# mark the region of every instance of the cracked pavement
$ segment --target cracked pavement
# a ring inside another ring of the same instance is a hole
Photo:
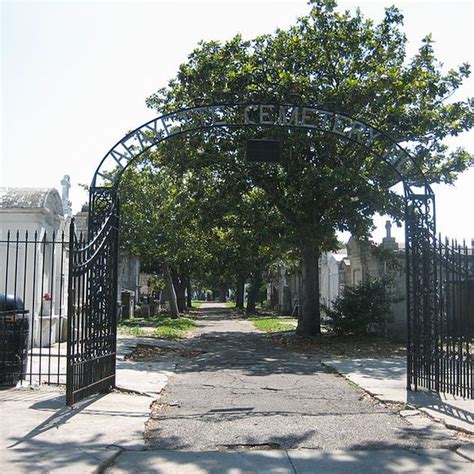
[[[374,400],[362,390],[339,375],[329,372],[320,362],[317,356],[294,353],[283,347],[277,347],[267,335],[256,331],[250,322],[230,317],[230,311],[216,305],[199,320],[196,335],[183,344],[187,349],[204,351],[191,358],[175,358],[177,365],[175,374],[154,406],[146,428],[147,449],[160,450],[293,449],[348,450],[397,449],[456,449],[469,441],[460,434],[432,421],[427,417],[403,417],[399,415],[400,408],[383,404]]]

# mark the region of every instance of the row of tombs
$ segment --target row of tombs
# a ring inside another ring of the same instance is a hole
[[[66,340],[67,332],[67,286],[69,258],[69,226],[72,216],[71,203],[69,199],[70,179],[66,175],[61,182],[62,188],[61,195],[55,188],[0,188],[0,294],[8,294],[23,301],[30,328],[29,347],[47,347]],[[386,336],[403,337],[406,331],[406,296],[405,255],[403,244],[399,244],[391,234],[391,223],[386,223],[386,235],[379,246],[351,238],[344,249],[336,253],[324,253],[320,260],[320,301],[329,307],[345,285],[357,285],[369,277],[380,277],[387,273],[386,261],[380,257],[377,247],[391,252],[397,264],[393,274],[398,301],[393,307],[394,320],[387,328]],[[301,279],[301,273],[282,265],[267,281],[267,300],[271,306],[288,314],[297,314]],[[121,255],[119,263],[119,284],[118,293],[121,297],[123,317],[131,316],[139,295],[146,295],[151,291],[144,282],[148,276],[140,273],[140,264],[138,258]],[[84,208],[74,216],[77,234],[87,232],[88,208]]]
[[[30,332],[29,345],[35,347],[46,347],[65,340],[67,333],[67,291],[69,227],[72,211],[69,197],[70,179],[66,175],[61,182],[62,194],[53,188],[0,188],[0,262],[5,271],[0,271],[0,293],[9,294],[22,300],[29,319]],[[380,276],[385,270],[384,264],[375,255],[370,246],[351,238],[345,252],[323,254],[320,263],[320,287],[322,303],[330,305],[344,285],[360,283],[367,275]],[[294,312],[299,298],[300,276],[282,267],[279,274],[268,283],[268,299],[274,307],[288,313]],[[124,314],[133,314],[133,308],[141,287],[138,259],[122,256],[119,267],[119,291],[127,305],[123,310]],[[391,235],[391,228],[388,222],[386,235],[381,245],[394,253],[401,264],[396,280],[400,301],[394,308],[395,320],[390,329],[394,335],[402,336],[406,325],[404,297],[405,280],[403,264],[404,254],[403,250]],[[74,215],[77,233],[87,232],[87,208]]]

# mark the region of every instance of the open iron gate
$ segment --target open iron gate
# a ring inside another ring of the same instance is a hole
[[[68,325],[66,403],[71,405],[90,395],[115,386],[117,307],[118,230],[118,208],[116,204],[110,208],[108,214],[99,228],[90,225],[88,235],[76,235],[74,221],[71,222],[70,233],[70,259],[68,289]]]
[[[474,248],[455,242],[442,242],[441,237],[437,238],[435,233],[434,194],[428,192],[424,194],[406,194],[406,260],[407,282],[407,388],[414,391],[421,387],[432,391],[443,392],[468,398],[474,398],[474,360],[472,354],[474,338]]]

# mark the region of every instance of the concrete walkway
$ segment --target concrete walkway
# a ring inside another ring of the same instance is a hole
[[[106,394],[99,394],[82,401],[71,408],[65,406],[64,391],[56,387],[43,386],[39,389],[18,388],[0,391],[0,473],[83,473],[96,472],[112,461],[122,450],[141,450],[145,449],[144,428],[150,413],[150,405],[159,395],[174,370],[174,362],[136,362],[125,360],[125,354],[129,353],[138,343],[136,338],[120,337],[118,343],[117,370],[117,384],[122,390]],[[171,343],[149,338],[147,344],[167,346]]]
[[[386,450],[345,451],[297,450],[247,451],[229,451],[225,452],[207,451],[168,451],[123,452],[118,458],[114,466],[108,469],[107,473],[119,474],[132,473],[188,474],[268,474],[272,473],[285,474],[345,474],[418,473],[461,473],[472,474],[472,463],[449,450],[435,450],[411,451],[399,449]]]

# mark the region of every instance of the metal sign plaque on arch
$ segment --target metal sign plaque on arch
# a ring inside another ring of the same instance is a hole
[[[117,191],[121,176],[130,163],[165,140],[192,132],[217,128],[278,128],[310,130],[331,134],[365,148],[393,176],[404,184],[406,209],[407,286],[408,290],[407,312],[409,340],[408,345],[408,385],[412,385],[416,373],[410,369],[424,363],[419,348],[421,339],[428,337],[416,329],[416,339],[410,339],[413,321],[418,323],[423,314],[429,313],[434,303],[431,297],[420,298],[418,292],[431,295],[435,286],[434,273],[424,271],[427,266],[431,268],[431,257],[426,246],[419,245],[420,239],[431,241],[435,234],[434,195],[422,172],[407,151],[385,134],[361,120],[344,114],[309,105],[293,104],[217,104],[184,109],[155,118],[134,130],[117,142],[101,160],[91,183],[90,195],[88,239],[78,240],[72,230],[70,248],[69,307],[68,361],[67,403],[72,404],[87,395],[113,386],[115,382],[115,363],[117,308],[117,264],[119,215]]]

